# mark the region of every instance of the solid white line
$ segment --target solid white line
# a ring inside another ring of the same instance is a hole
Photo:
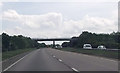
[[[21,58],[17,61],[11,65],[9,66],[5,69],[2,71],[6,71],[13,66],[26,57],[28,54],[26,55],[25,56]]]
[[[77,69],[73,68],[72,69],[73,71],[78,72],[79,72]]]
[[[63,61],[61,59],[57,59],[61,62]]]

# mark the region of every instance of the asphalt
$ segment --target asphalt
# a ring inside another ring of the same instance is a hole
[[[71,67],[72,67],[80,71],[118,71],[118,61],[110,59],[100,57],[87,55],[83,54],[81,54],[70,52],[62,51],[54,49],[47,49],[49,52],[50,53],[53,55],[54,55],[58,58],[62,59],[65,63]]]
[[[28,54],[23,58],[7,69],[5,70],[10,71],[118,71],[118,61],[113,60],[99,57],[92,56],[81,54],[79,54],[71,52],[62,51],[54,49],[48,48],[42,48],[44,49],[39,49],[32,52]]]
[[[51,54],[47,53],[46,49],[39,49],[37,50],[32,52],[27,55],[21,60],[7,70],[8,71],[72,71],[70,68],[60,62],[58,62],[60,61],[50,55]]]
[[[29,52],[22,53],[18,55],[12,57],[6,60],[2,61],[2,65],[1,63],[2,67],[1,70],[2,68],[2,72],[4,70],[11,65],[23,57],[31,52],[32,51],[27,51]]]

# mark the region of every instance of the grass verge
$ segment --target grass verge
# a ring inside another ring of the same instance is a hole
[[[25,49],[20,49],[12,51],[3,52],[2,55],[2,60],[4,60],[8,59],[12,57],[20,54],[23,53],[30,51],[35,50],[35,48],[29,48]]]
[[[115,59],[119,59],[118,56],[118,51],[113,51],[107,50],[93,49],[91,50],[87,49],[73,48],[60,48],[62,49],[58,49],[60,50],[73,52],[85,54],[90,55],[99,56],[109,58]],[[119,54],[120,54],[120,53],[119,52]]]

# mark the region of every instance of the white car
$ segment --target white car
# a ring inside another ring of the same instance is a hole
[[[62,48],[62,46],[55,46],[55,48]]]
[[[62,46],[58,46],[58,48],[62,48]]]
[[[92,48],[91,44],[84,44],[83,47],[85,49],[92,49]]]
[[[106,49],[106,47],[102,45],[101,45],[96,48],[100,49]]]

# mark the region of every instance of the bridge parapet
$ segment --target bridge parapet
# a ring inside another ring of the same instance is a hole
[[[70,41],[72,39],[70,38],[51,38],[43,39],[35,38],[32,40],[39,41],[53,41],[53,49],[55,46],[55,41]]]
[[[33,38],[33,40],[38,41],[70,41],[72,39],[70,38],[49,38],[45,39]]]

